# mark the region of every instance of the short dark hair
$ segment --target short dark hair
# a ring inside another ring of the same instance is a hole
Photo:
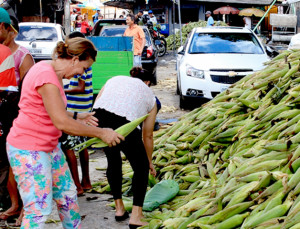
[[[85,38],[85,35],[82,33],[78,31],[75,31],[71,33],[66,37],[70,39],[72,38],[79,37]]]
[[[151,81],[152,79],[152,77],[150,73],[146,70],[140,67],[134,67],[130,70],[130,74],[133,78],[137,78],[142,80],[143,81]]]
[[[19,23],[17,19],[13,16],[10,16],[11,23],[14,28],[18,33],[19,31],[19,24],[17,23]]]
[[[143,10],[139,10],[139,12],[143,14]]]
[[[128,14],[127,17],[130,17],[133,22],[135,22],[135,16],[132,14]]]

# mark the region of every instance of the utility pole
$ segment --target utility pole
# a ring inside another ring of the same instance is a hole
[[[41,22],[43,22],[42,17],[42,11],[43,13],[42,6],[42,0],[40,0],[40,16]]]
[[[180,46],[182,46],[182,31],[181,16],[181,11],[180,0],[178,0],[178,10],[179,22],[180,36]]]
[[[175,57],[175,44],[176,40],[175,33],[175,0],[173,0],[173,11],[172,9],[173,13],[172,11],[173,15],[172,13],[173,28],[173,36],[174,34],[173,43],[173,54]]]
[[[64,25],[65,31],[67,35],[70,34],[71,28],[70,12],[70,4],[69,0],[65,0],[64,3]]]

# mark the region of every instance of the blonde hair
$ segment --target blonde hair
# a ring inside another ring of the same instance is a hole
[[[57,58],[64,59],[71,59],[75,56],[78,56],[80,61],[88,60],[90,57],[94,62],[96,59],[97,51],[93,43],[87,39],[79,37],[68,39],[65,42],[61,41],[57,43],[57,45],[54,50],[52,58],[55,59],[59,59]]]

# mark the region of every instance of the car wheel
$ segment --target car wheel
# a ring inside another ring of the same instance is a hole
[[[176,94],[179,95],[180,94],[179,83],[177,78],[177,83]]]
[[[179,107],[182,109],[186,109],[187,107],[187,100],[185,99],[184,98],[180,93],[179,98]]]

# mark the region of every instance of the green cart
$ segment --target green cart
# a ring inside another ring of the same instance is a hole
[[[107,80],[114,76],[122,75],[129,76],[129,72],[133,65],[133,37],[88,37],[88,39],[92,41],[96,47],[98,51],[96,62],[92,66],[93,76],[92,80],[93,84],[93,93],[98,94],[102,87],[103,87]]]

